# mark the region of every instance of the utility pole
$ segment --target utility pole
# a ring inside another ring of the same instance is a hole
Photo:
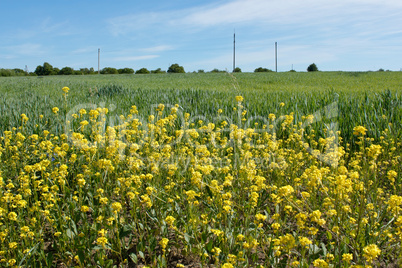
[[[277,42],[275,42],[275,70],[277,73]]]
[[[235,33],[234,31],[234,35],[233,48],[233,71],[231,72],[235,72]]]
[[[98,74],[100,74],[100,48],[98,48]]]

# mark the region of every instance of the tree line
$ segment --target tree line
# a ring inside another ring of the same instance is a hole
[[[51,65],[47,61],[43,65],[38,65],[34,72],[28,72],[18,68],[12,69],[0,69],[0,76],[37,76],[60,75],[89,75],[96,74],[99,73],[93,69],[95,68],[80,68],[78,71],[70,67],[64,67],[60,69]],[[136,71],[131,68],[124,68],[118,69],[111,67],[106,67],[100,70],[100,74],[144,74],[179,73],[185,73],[184,67],[176,63],[170,66],[167,71],[163,70],[160,68],[151,71],[146,68],[141,68]],[[274,72],[271,70],[263,67],[259,67],[254,70],[254,72]],[[318,71],[318,67],[314,64],[309,65],[307,69],[308,72],[314,71]],[[213,73],[228,72],[224,70],[220,70],[215,68],[209,72]],[[232,72],[241,72],[241,68],[237,67]],[[201,73],[206,73],[201,69],[196,72]]]

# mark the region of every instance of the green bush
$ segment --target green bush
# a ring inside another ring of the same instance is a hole
[[[313,63],[309,65],[307,69],[308,72],[313,72],[318,71],[318,68],[315,63]]]
[[[179,65],[180,64],[175,63],[177,64],[172,64],[169,68],[167,72],[170,73],[185,73],[184,67]]]

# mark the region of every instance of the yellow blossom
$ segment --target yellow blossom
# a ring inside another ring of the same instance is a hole
[[[363,255],[366,259],[366,261],[370,263],[371,262],[375,259],[381,254],[381,250],[379,249],[377,245],[373,244],[371,244],[363,248],[364,255],[363,253]]]
[[[245,99],[241,96],[236,96],[235,98],[237,102],[241,102]]]
[[[365,127],[361,126],[356,126],[358,127],[354,127],[353,132],[353,134],[357,136],[359,135],[364,136],[366,133],[367,129]]]

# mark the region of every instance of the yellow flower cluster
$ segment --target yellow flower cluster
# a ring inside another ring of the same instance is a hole
[[[282,265],[288,267],[331,267],[357,265],[379,265],[386,257],[401,250],[402,235],[401,156],[401,144],[385,134],[378,144],[367,137],[367,129],[361,125],[353,129],[360,143],[354,148],[331,136],[318,138],[312,129],[302,127],[304,122],[310,123],[317,119],[312,115],[305,116],[301,125],[296,122],[298,114],[270,114],[265,126],[247,122],[248,113],[244,109],[244,98],[237,95],[235,106],[239,121],[238,126],[222,116],[223,110],[218,111],[220,118],[212,123],[200,118],[192,119],[190,115],[179,116],[180,109],[175,106],[157,105],[155,113],[144,122],[139,121],[137,107],[131,106],[130,113],[119,117],[124,122],[115,126],[106,124],[106,118],[109,111],[105,108],[79,109],[73,117],[71,129],[60,135],[38,127],[34,135],[26,132],[28,117],[21,114],[21,127],[5,131],[0,141],[0,266],[12,266],[20,262],[27,256],[44,266],[46,253],[57,248],[56,260],[70,267],[106,266],[107,258],[113,258],[114,263],[128,263],[124,256],[152,265],[159,263],[162,267],[172,254],[179,252],[188,257],[193,256],[205,266],[214,263],[214,267],[256,267],[257,263],[267,267]],[[61,120],[58,107],[53,107],[53,117]],[[63,88],[66,97],[69,89]]]

